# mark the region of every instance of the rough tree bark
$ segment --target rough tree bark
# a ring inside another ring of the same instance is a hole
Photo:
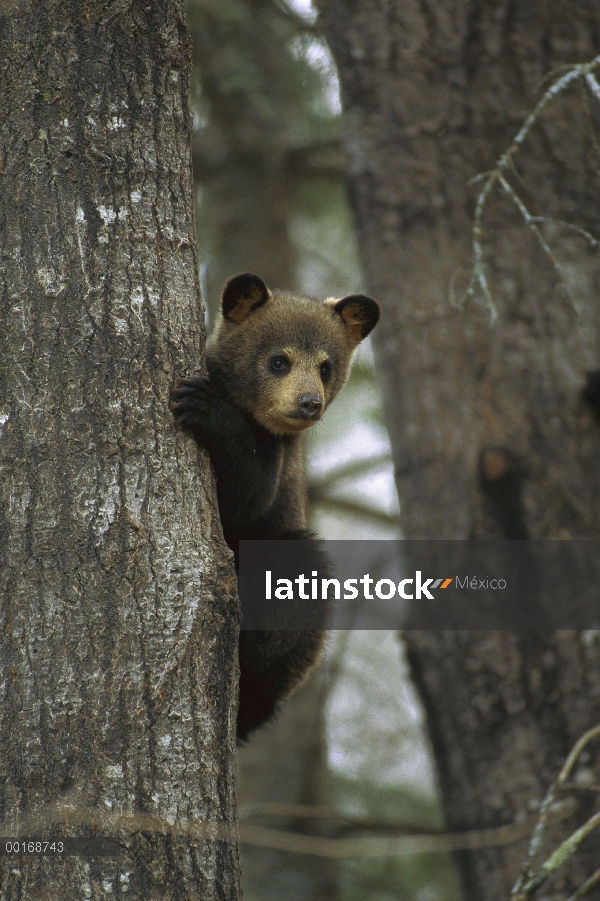
[[[73,3],[6,0],[0,5],[0,57],[3,71],[0,101],[0,617],[0,831],[3,836],[32,835],[42,839],[99,835],[117,840],[117,856],[0,856],[2,898],[234,899],[240,897],[235,831],[234,768],[237,609],[234,570],[222,537],[207,457],[173,428],[167,407],[169,386],[175,376],[199,367],[204,349],[195,242],[188,91],[190,52],[182,1]]]
[[[600,51],[600,12],[594,0],[573,4],[559,0],[534,3],[402,0],[320,0],[321,25],[340,69],[350,190],[369,291],[383,304],[385,326],[374,337],[393,449],[406,538],[598,537],[600,533],[600,468],[598,464],[599,428],[581,398],[587,370],[597,370],[600,357],[597,311],[598,259],[565,230],[550,236],[576,303],[559,287],[551,265],[507,201],[493,200],[484,222],[490,277],[499,311],[496,326],[481,302],[459,311],[449,303],[450,285],[459,296],[469,281],[473,211],[478,186],[469,187],[469,179],[490,168],[509,145],[538,98],[541,80],[557,66],[589,60]],[[428,710],[449,828],[471,828],[511,821],[542,795],[576,736],[600,718],[598,640],[589,634],[411,633],[407,635],[411,661]],[[508,175],[535,214],[560,217],[596,232],[600,188],[593,166],[598,130],[597,100],[588,97],[589,117],[576,89],[553,104],[515,159],[519,175]],[[461,855],[461,872],[467,899],[507,897],[522,855],[523,847]],[[499,451],[500,469],[481,467],[482,453]],[[594,865],[594,851],[581,855],[579,877]],[[510,485],[493,490],[504,463]]]
[[[589,60],[600,50],[600,11],[593,0],[576,5],[556,0],[527,4],[457,0],[442,6],[425,2],[323,0],[322,26],[340,68],[351,197],[357,220],[359,243],[370,288],[383,305],[387,327],[374,334],[392,439],[405,538],[449,538],[490,537],[478,475],[479,452],[497,446],[509,448],[525,469],[523,500],[530,537],[588,537],[600,535],[600,471],[597,462],[598,431],[580,397],[587,369],[597,369],[600,358],[596,303],[598,262],[588,260],[584,241],[571,250],[568,232],[557,241],[576,298],[577,312],[556,282],[554,270],[511,208],[494,201],[485,222],[492,286],[496,289],[499,323],[493,326],[486,308],[471,303],[464,312],[449,304],[451,284],[457,296],[465,289],[472,263],[471,233],[477,185],[469,186],[469,179],[487,170],[506,149],[539,96],[541,80],[559,65]],[[560,216],[595,229],[600,189],[593,165],[595,145],[576,88],[549,111],[516,162],[522,180],[516,182],[536,214]]]

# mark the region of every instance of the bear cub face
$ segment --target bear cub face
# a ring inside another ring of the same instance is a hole
[[[271,434],[280,436],[302,432],[321,419],[326,408],[339,391],[346,380],[353,351],[377,324],[380,314],[378,302],[364,295],[354,295],[338,300],[319,301],[309,297],[301,297],[278,291],[271,292],[257,275],[246,273],[230,278],[223,290],[221,314],[207,349],[207,364],[211,382],[224,398],[242,409]]]

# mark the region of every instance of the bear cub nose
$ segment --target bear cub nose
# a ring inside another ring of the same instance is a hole
[[[308,393],[298,396],[298,405],[302,418],[313,419],[317,419],[319,418],[322,406],[322,401],[320,395]]]

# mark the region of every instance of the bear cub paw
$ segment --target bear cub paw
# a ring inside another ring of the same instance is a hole
[[[208,376],[193,376],[179,379],[171,390],[170,401],[170,408],[176,423],[189,428],[197,428],[207,424],[210,414],[213,393]]]

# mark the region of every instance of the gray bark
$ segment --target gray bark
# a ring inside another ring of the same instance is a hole
[[[340,67],[350,191],[369,290],[383,305],[383,326],[373,334],[386,405],[406,538],[599,537],[600,471],[598,464],[599,427],[581,397],[587,370],[597,369],[600,357],[597,305],[598,257],[566,232],[548,233],[576,304],[572,304],[557,282],[553,268],[511,207],[499,197],[490,206],[484,224],[488,267],[499,313],[495,326],[481,302],[459,311],[448,302],[452,283],[458,296],[466,288],[472,263],[471,228],[477,189],[468,180],[489,169],[509,145],[538,98],[541,79],[558,66],[592,59],[600,51],[600,18],[597,3],[548,0],[536,4],[458,0],[451,3],[321,0],[320,24]],[[448,828],[467,829],[512,822],[542,798],[575,738],[599,719],[598,689],[599,649],[595,635],[562,632],[541,634],[408,632],[406,636],[412,668],[424,700],[437,759]],[[598,180],[591,166],[598,126],[597,109],[574,90],[552,106],[515,160],[519,175],[508,175],[535,214],[563,218],[597,232]],[[526,844],[459,855],[459,866],[467,899],[505,898],[518,873]],[[497,451],[514,471],[513,491],[492,499],[484,483],[481,459]],[[568,891],[598,864],[596,846],[580,850],[574,870],[554,883],[551,891]],[[591,806],[584,794],[577,823]],[[560,824],[564,837],[573,820]]]
[[[404,633],[413,675],[425,707],[442,790],[447,829],[459,831],[529,821],[521,840],[507,846],[457,854],[456,860],[466,899],[506,899],[519,874],[533,829],[532,815],[559,771],[572,745],[589,728],[600,721],[600,647],[597,634],[560,631],[552,633],[470,632],[429,632],[409,631]],[[597,868],[598,836],[594,836],[542,891],[569,893]],[[592,792],[575,792],[575,814],[551,822],[538,864],[594,811],[595,798]],[[596,760],[597,746],[591,746],[591,754]]]
[[[0,589],[2,593],[0,644],[0,831],[3,836],[32,835],[46,840],[96,834],[118,840],[117,857],[0,857],[2,898],[234,899],[240,896],[235,831],[234,774],[237,614],[235,575],[222,536],[207,457],[173,428],[167,404],[172,379],[201,365],[204,328],[197,275],[190,152],[191,128],[188,93],[190,49],[180,0],[161,0],[146,7],[130,2],[102,2],[86,7],[74,2],[9,0],[0,7],[0,50],[3,72],[0,102]]]
[[[594,0],[577,4],[548,0],[534,5],[460,0],[448,3],[322,0],[320,21],[340,69],[350,190],[369,290],[382,304],[384,327],[373,332],[392,442],[404,537],[452,538],[491,537],[488,510],[479,485],[479,453],[500,446],[513,453],[524,472],[523,501],[525,523],[531,537],[597,537],[600,533],[600,469],[597,465],[598,428],[580,397],[586,371],[599,368],[600,338],[597,322],[598,261],[583,242],[560,230],[551,240],[575,299],[576,311],[557,281],[552,266],[516,213],[498,194],[484,221],[490,276],[499,313],[496,326],[481,302],[460,310],[450,304],[451,285],[457,297],[466,288],[472,263],[471,234],[475,198],[481,187],[468,181],[488,169],[508,147],[539,96],[541,79],[559,66],[592,59],[600,51],[600,13]],[[563,218],[596,232],[600,189],[593,164],[598,113],[590,100],[591,123],[576,87],[553,105],[515,160],[519,176],[508,176],[535,213]]]

